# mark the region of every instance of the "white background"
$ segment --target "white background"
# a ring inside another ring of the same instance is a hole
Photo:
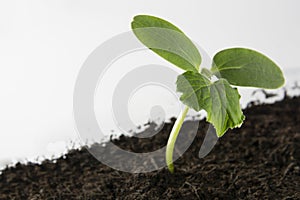
[[[178,26],[195,41],[201,45],[211,56],[219,50],[226,47],[241,46],[256,49],[266,54],[278,63],[284,71],[289,85],[298,78],[300,64],[298,62],[300,47],[300,4],[298,0],[244,0],[211,0],[207,1],[193,0],[186,1],[178,0],[118,0],[103,1],[97,0],[53,0],[49,1],[41,0],[32,1],[20,0],[0,1],[0,163],[5,164],[18,160],[30,159],[62,153],[69,144],[78,140],[77,134],[74,126],[72,110],[72,97],[75,80],[81,66],[89,54],[101,43],[115,35],[130,30],[130,23],[134,15],[141,14],[149,14],[165,18]],[[141,111],[133,108],[133,112],[138,116]],[[147,114],[140,119],[147,121]],[[164,104],[170,101],[166,96]],[[151,98],[144,98],[151,102]]]

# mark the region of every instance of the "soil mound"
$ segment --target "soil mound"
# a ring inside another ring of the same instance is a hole
[[[205,121],[191,121],[185,122],[186,126],[190,123],[199,123],[198,133],[193,143],[181,158],[175,162],[176,173],[171,174],[165,169],[143,174],[132,174],[114,170],[100,163],[84,148],[80,150],[72,150],[66,155],[53,161],[47,160],[40,164],[18,164],[14,167],[6,168],[0,176],[0,199],[30,199],[34,200],[43,199],[151,199],[241,199],[300,199],[300,97],[290,98],[286,97],[283,101],[268,105],[254,105],[244,110],[246,121],[240,129],[231,130],[220,139],[209,155],[202,159],[198,159],[198,153],[208,125]],[[150,151],[154,149],[158,149],[165,145],[174,121],[165,125],[158,135],[146,139],[123,136],[113,142],[122,148],[136,152]]]

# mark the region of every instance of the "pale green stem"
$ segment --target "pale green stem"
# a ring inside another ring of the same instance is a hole
[[[185,107],[181,112],[177,118],[177,119],[173,127],[168,140],[166,151],[166,163],[170,172],[172,173],[174,172],[173,157],[173,153],[176,140],[182,125],[185,118],[188,112],[189,108],[190,107],[186,106]]]

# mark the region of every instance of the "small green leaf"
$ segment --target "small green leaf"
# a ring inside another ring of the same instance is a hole
[[[201,74],[205,75],[207,78],[211,79],[212,75],[213,76],[212,72],[208,69],[206,68],[202,68],[201,70]]]
[[[210,88],[209,88],[211,84],[210,80],[205,76],[199,73],[195,72],[186,72],[177,77],[177,91],[182,93],[180,99],[184,104],[197,111],[199,111],[204,108],[208,106],[211,102],[209,102],[210,98]]]
[[[177,84],[177,91],[182,93],[180,100],[186,105],[192,108],[197,111],[204,109],[207,113],[207,121],[211,123],[215,127],[218,137],[220,137],[230,128],[235,128],[241,126],[245,117],[242,112],[239,101],[240,96],[236,88],[231,87],[227,80],[221,79],[213,83],[203,75],[199,73],[191,72],[186,72],[179,76],[178,75]]]
[[[143,15],[135,16],[131,24],[134,33],[141,42],[150,49],[165,59],[182,69],[188,71],[198,71],[201,63],[201,58],[200,54],[198,50],[191,40],[178,28],[169,22],[159,18],[153,16]]]
[[[271,60],[269,58],[258,52],[253,50],[242,48],[232,48],[230,49],[226,49],[221,51],[214,56],[212,70],[217,77],[226,79],[230,84],[240,86],[244,86],[257,87],[269,89],[275,89],[281,87],[284,83],[284,78],[282,73],[279,67]]]

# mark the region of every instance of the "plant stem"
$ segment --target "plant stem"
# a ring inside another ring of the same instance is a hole
[[[177,119],[173,127],[168,140],[166,151],[166,163],[170,172],[172,173],[174,172],[173,157],[173,153],[176,140],[182,125],[185,118],[188,112],[189,108],[190,107],[186,106],[185,107],[181,112],[177,118]]]

